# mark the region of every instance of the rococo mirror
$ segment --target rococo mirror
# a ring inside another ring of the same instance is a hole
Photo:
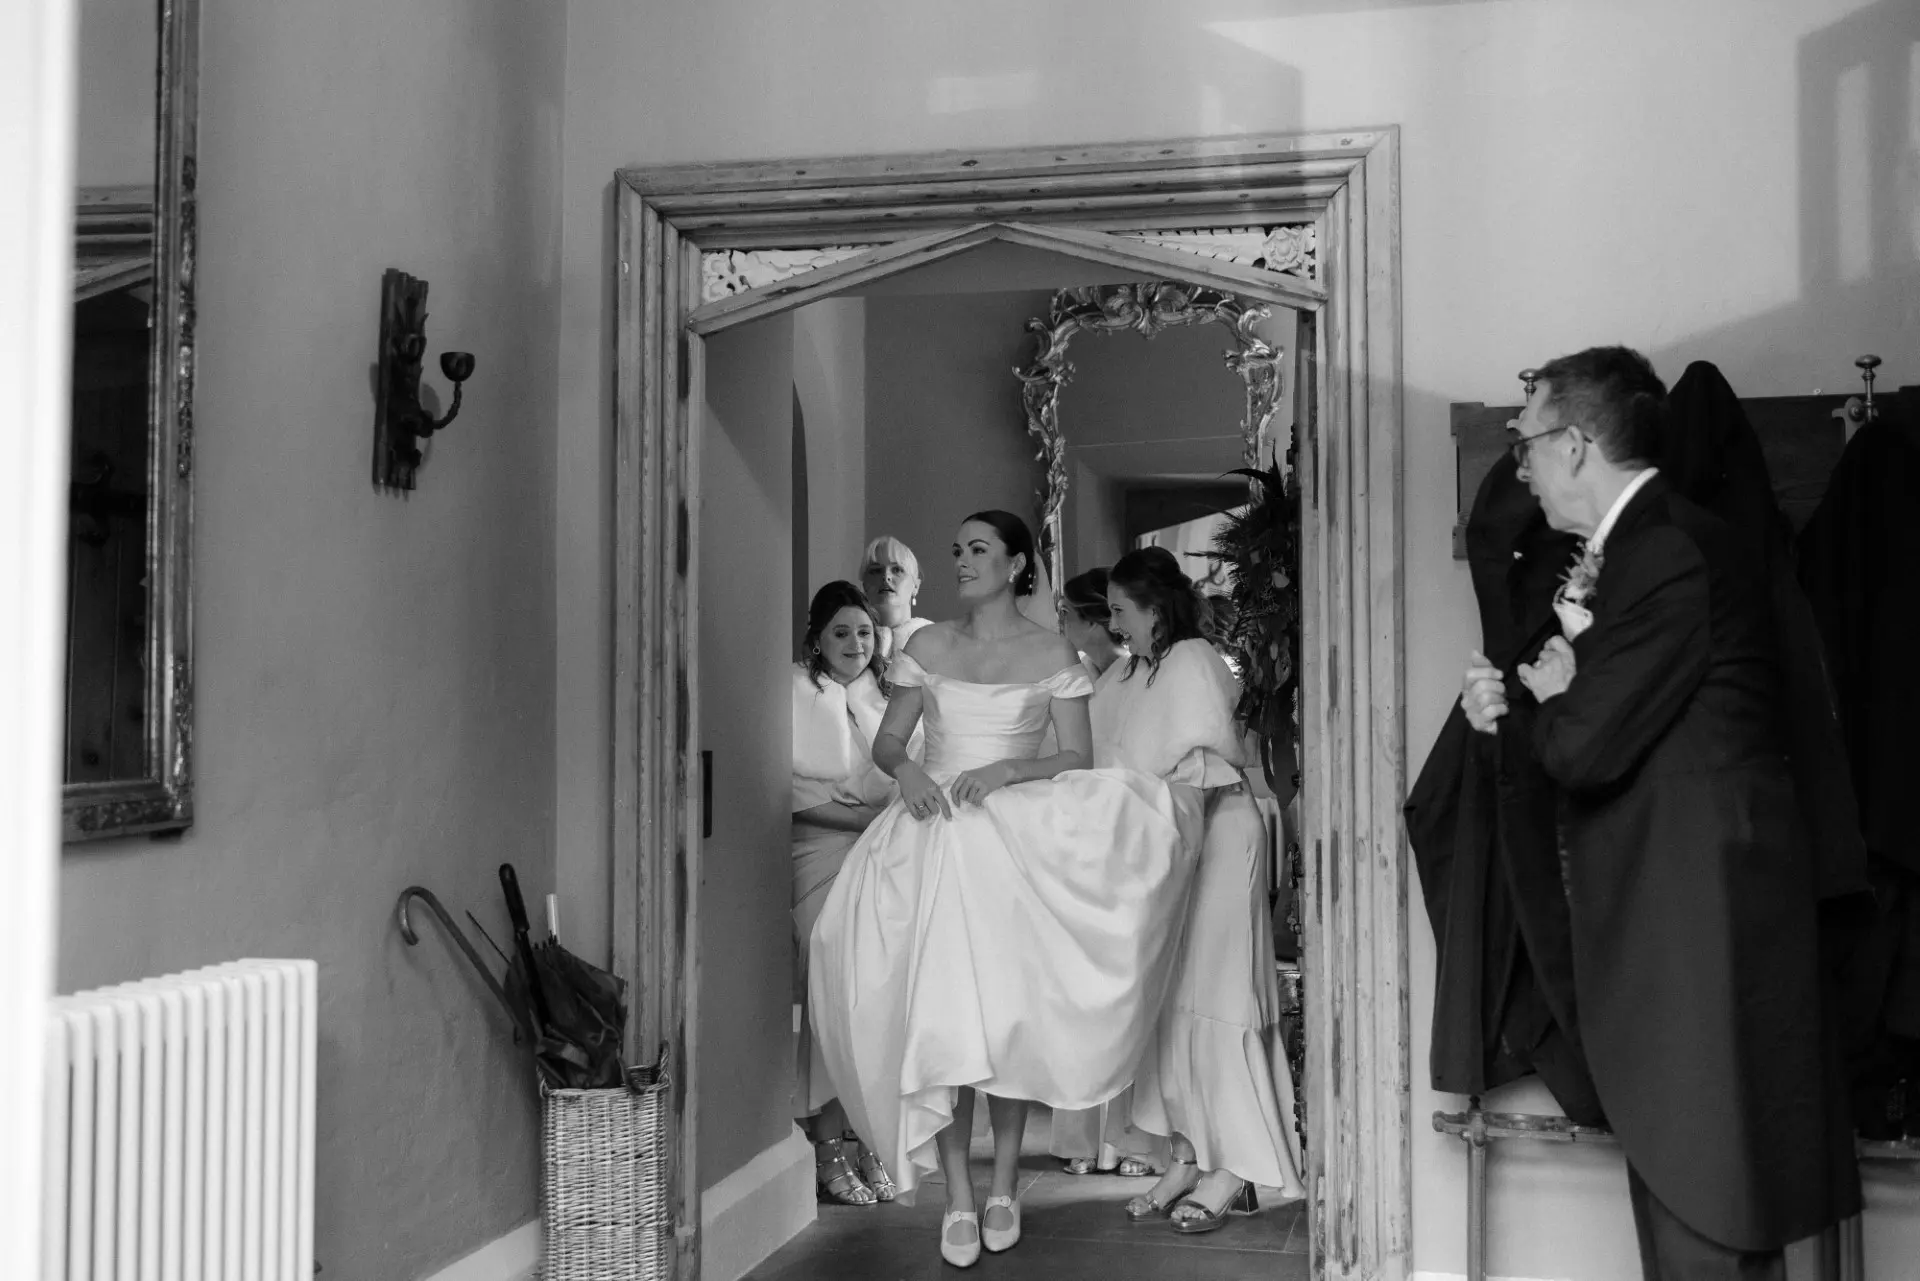
[[[197,0],[82,0],[77,94],[76,213],[63,827],[68,841],[179,830],[191,824],[193,671],[190,598],[192,426],[193,422]]]
[[[1270,308],[1212,288],[1164,281],[1063,289],[1055,295],[1047,317],[1031,319],[1026,326],[1037,344],[1032,364],[1015,372],[1021,381],[1028,433],[1040,442],[1039,459],[1046,469],[1039,504],[1039,551],[1056,591],[1066,578],[1062,514],[1069,483],[1066,456],[1067,442],[1058,418],[1061,391],[1074,374],[1066,353],[1073,336],[1083,332],[1112,334],[1132,331],[1149,337],[1168,328],[1213,322],[1227,327],[1235,345],[1223,354],[1224,363],[1246,383],[1246,411],[1241,425],[1244,467],[1287,466],[1288,442],[1275,442],[1269,430],[1282,394],[1284,353],[1256,332],[1256,326],[1273,315]]]

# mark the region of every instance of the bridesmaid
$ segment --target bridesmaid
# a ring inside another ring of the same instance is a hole
[[[1169,551],[1149,547],[1124,555],[1109,573],[1110,625],[1127,639],[1135,656],[1122,665],[1123,675],[1097,695],[1091,708],[1096,752],[1108,743],[1117,763],[1152,772],[1190,788],[1206,814],[1204,839],[1173,989],[1135,1080],[1135,1127],[1171,1138],[1173,1162],[1153,1189],[1128,1201],[1126,1215],[1137,1223],[1166,1215],[1177,1233],[1206,1233],[1223,1226],[1229,1213],[1257,1210],[1254,1184],[1279,1188],[1289,1199],[1303,1196],[1291,1076],[1283,1049],[1278,988],[1266,891],[1270,878],[1267,830],[1241,772],[1248,759],[1243,729],[1234,718],[1240,685],[1201,630],[1201,600]]]
[[[831,581],[811,599],[802,660],[793,670],[792,914],[797,951],[796,990],[802,1010],[797,1050],[795,1110],[815,1147],[816,1189],[820,1198],[854,1206],[895,1199],[896,1186],[877,1153],[860,1146],[837,1096],[814,1105],[813,1033],[806,1010],[808,937],[850,848],[896,792],[891,778],[874,768],[870,747],[886,709],[885,665],[878,652],[880,626],[866,596],[849,581]],[[858,1155],[858,1172],[847,1156],[850,1145]]]
[[[1113,1100],[1094,1108],[1053,1112],[1050,1153],[1062,1159],[1067,1174],[1082,1175],[1097,1171],[1117,1173],[1124,1177],[1144,1177],[1157,1173],[1154,1165],[1131,1148],[1149,1152],[1156,1144],[1153,1136],[1141,1134],[1131,1126],[1131,1086]],[[1104,683],[1123,674],[1123,661],[1131,655],[1109,624],[1108,570],[1096,567],[1065,581],[1058,615],[1062,632],[1080,655],[1094,686],[1096,700]]]

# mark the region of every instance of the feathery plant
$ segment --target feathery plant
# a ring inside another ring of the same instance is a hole
[[[1291,781],[1275,778],[1276,767],[1293,760],[1294,710],[1298,676],[1296,646],[1301,621],[1298,506],[1288,480],[1277,464],[1266,469],[1242,468],[1229,473],[1252,481],[1248,505],[1228,515],[1212,546],[1212,557],[1229,565],[1234,618],[1223,639],[1241,667],[1242,693],[1235,715],[1259,738],[1266,781],[1282,796],[1291,792]]]

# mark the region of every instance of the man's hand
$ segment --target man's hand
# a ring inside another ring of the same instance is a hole
[[[1461,703],[1470,725],[1475,731],[1487,734],[1496,733],[1496,720],[1507,712],[1506,691],[1501,671],[1479,652],[1470,653],[1470,664],[1464,673]]]
[[[1568,688],[1576,672],[1575,656],[1570,644],[1563,636],[1554,636],[1545,643],[1535,664],[1519,664],[1517,672],[1523,682],[1538,701],[1543,704],[1562,693]]]

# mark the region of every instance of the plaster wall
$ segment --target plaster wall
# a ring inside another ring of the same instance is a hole
[[[63,992],[250,955],[317,958],[320,990],[316,1253],[330,1278],[420,1278],[537,1214],[538,1112],[530,1065],[489,996],[431,921],[414,949],[398,938],[392,909],[401,888],[420,883],[504,937],[496,864],[513,860],[534,908],[552,887],[555,810],[553,551],[563,13],[493,0],[425,0],[399,8],[363,0],[315,6],[203,4],[199,144],[198,357],[195,426],[196,823],[182,838],[70,846],[60,876],[58,983]],[[380,273],[395,265],[432,282],[428,382],[446,394],[434,356],[453,347],[478,357],[459,418],[435,441],[411,495],[378,494],[369,484]]]
[[[1074,451],[1069,449],[1070,485],[1063,511],[1065,525],[1069,532],[1064,550],[1067,573],[1070,577],[1096,567],[1110,567],[1128,548],[1125,532],[1124,496],[1119,484],[1075,458]]]
[[[866,299],[850,297],[824,300],[793,313],[793,382],[806,416],[807,557],[806,598],[795,602],[804,627],[804,611],[813,591],[833,579],[858,580],[858,561],[866,541]]]
[[[1065,0],[1041,7],[1010,0],[824,0],[804,6],[718,0],[696,6],[571,0],[567,68],[567,174],[559,416],[558,747],[566,779],[556,836],[562,883],[596,889],[606,883],[607,630],[613,169],[628,164],[1078,143],[1395,124],[1401,126],[1409,769],[1417,769],[1449,706],[1476,629],[1468,579],[1448,547],[1455,498],[1448,402],[1508,402],[1518,368],[1596,341],[1638,344],[1671,379],[1693,358],[1713,359],[1743,394],[1773,395],[1852,386],[1855,354],[1883,355],[1882,385],[1920,382],[1920,243],[1919,6],[1900,0],[1188,0]],[[1514,1145],[1495,1157],[1489,1268],[1497,1275],[1599,1281],[1638,1274],[1620,1164],[1608,1154]],[[1464,1155],[1425,1123],[1434,1108],[1460,1104],[1425,1087],[1433,963],[1431,935],[1416,908],[1412,933],[1414,1265],[1423,1272],[1464,1272]],[[1868,1229],[1869,1275],[1896,1275],[1920,1250],[1910,1215],[1878,1214]],[[1914,1184],[1876,1170],[1877,1205],[1914,1196]],[[1497,1097],[1503,1106],[1545,1107],[1541,1093]]]
[[[867,516],[872,534],[890,533],[906,542],[919,559],[923,581],[916,614],[938,621],[959,616],[959,611],[950,550],[961,519],[974,511],[1000,507],[1034,524],[1040,473],[1025,426],[1019,383],[1012,372],[1031,346],[1023,327],[1029,317],[1045,314],[1050,290],[920,297],[875,296],[867,299]]]
[[[81,186],[148,185],[154,181],[156,104],[155,70],[158,53],[158,5],[129,4],[122,0],[81,0],[75,6],[79,26],[75,113],[74,182]]]

